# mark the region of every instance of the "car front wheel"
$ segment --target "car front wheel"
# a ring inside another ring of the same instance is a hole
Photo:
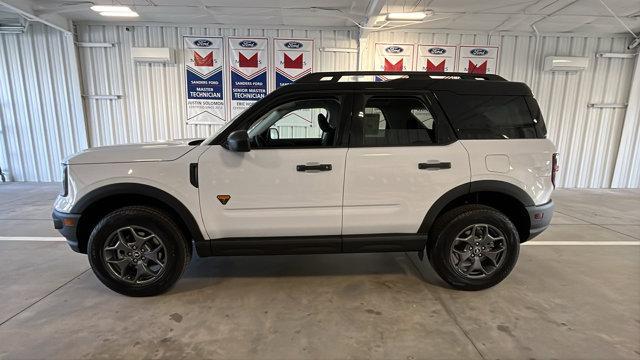
[[[88,244],[88,256],[92,269],[100,281],[115,292],[130,296],[149,296],[162,293],[171,288],[183,273],[190,258],[190,252],[184,235],[174,221],[162,212],[154,208],[139,206],[132,206],[115,210],[103,218],[92,231]]]
[[[432,235],[435,240],[435,244],[431,249],[429,256],[430,263],[443,280],[455,288],[463,290],[482,290],[493,286],[504,280],[515,266],[519,253],[519,235],[514,225],[509,218],[497,210],[489,207],[478,205],[467,205],[450,211],[436,221]]]

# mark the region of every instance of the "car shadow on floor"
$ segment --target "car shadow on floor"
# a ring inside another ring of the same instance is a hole
[[[439,287],[450,288],[438,276],[431,267],[426,259],[420,261],[416,254],[400,253],[335,254],[289,255],[249,256],[231,256],[202,258],[194,257],[178,285],[172,292],[192,291],[206,287],[213,286],[217,283],[231,279],[246,278],[290,278],[321,277],[364,276],[407,276]]]

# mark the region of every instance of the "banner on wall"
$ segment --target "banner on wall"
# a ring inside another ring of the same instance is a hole
[[[183,52],[185,65],[186,93],[186,111],[188,124],[224,124],[226,120],[223,74],[224,58],[224,46],[222,37],[189,36],[185,36],[183,40]]]
[[[414,44],[399,44],[377,43],[375,45],[375,54],[374,67],[376,71],[398,72],[401,71],[412,71],[414,62]],[[376,76],[375,81],[386,81],[388,77],[382,76]]]
[[[313,71],[314,41],[310,39],[274,39],[274,56],[275,78],[275,87],[276,89],[282,86],[289,84]]]
[[[268,38],[243,38],[229,37],[228,42],[230,77],[230,117],[233,118],[248,108],[257,101],[265,97],[268,91],[267,75],[268,71]]]
[[[464,45],[459,47],[460,52],[458,64],[458,71],[460,72],[478,74],[496,74],[497,70],[497,63],[499,48],[498,46],[468,46]]]
[[[457,55],[457,46],[441,45],[418,45],[417,68],[418,71],[435,72],[453,72],[457,70],[455,68]]]

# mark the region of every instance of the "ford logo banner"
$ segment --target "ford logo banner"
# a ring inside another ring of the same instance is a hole
[[[385,47],[385,52],[395,54],[401,53],[403,52],[403,48],[398,46],[390,46],[386,48]]]
[[[486,55],[488,54],[488,50],[480,48],[475,48],[471,50],[470,49],[470,54],[476,56],[481,56]]]
[[[257,46],[257,44],[255,41],[249,40],[243,40],[239,42],[239,44],[240,46],[246,48],[253,48]]]
[[[194,41],[194,44],[199,47],[209,47],[213,45],[214,44],[210,41],[205,39],[199,39]]]
[[[291,49],[299,49],[303,47],[303,44],[299,42],[295,41],[289,41],[284,44],[285,47]]]
[[[447,52],[446,49],[442,48],[437,48],[437,47],[435,48],[431,48],[427,51],[430,53],[434,55],[441,55],[446,53]]]

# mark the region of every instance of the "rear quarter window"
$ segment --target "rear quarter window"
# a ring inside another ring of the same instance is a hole
[[[500,95],[462,95],[447,91],[437,92],[437,96],[459,139],[507,139],[540,138],[545,136],[540,130],[540,123],[544,129],[541,115],[538,120],[533,115],[526,96]]]

